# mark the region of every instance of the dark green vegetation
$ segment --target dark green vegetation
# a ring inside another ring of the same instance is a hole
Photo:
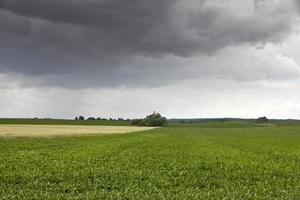
[[[0,139],[0,199],[292,199],[296,200],[300,199],[300,124],[295,122],[278,122],[258,125],[252,122],[233,122],[210,122],[189,124],[171,123],[166,127],[143,132],[123,135],[80,137],[65,137],[41,139],[10,139],[4,138]]]

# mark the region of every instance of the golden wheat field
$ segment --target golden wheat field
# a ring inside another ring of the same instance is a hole
[[[93,135],[98,134],[96,135],[117,134],[135,132],[153,129],[150,127],[142,127],[120,126],[90,126],[68,125],[0,125],[0,137],[42,137],[55,136],[78,135]]]

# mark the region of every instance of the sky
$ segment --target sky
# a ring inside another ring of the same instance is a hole
[[[271,118],[300,119],[300,0],[134,0],[0,0],[0,117],[73,118],[78,115],[101,117],[139,118],[156,110],[168,118],[209,118],[230,117],[253,118],[264,116]]]

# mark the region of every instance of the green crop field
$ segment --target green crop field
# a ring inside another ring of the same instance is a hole
[[[287,199],[296,200],[300,199],[300,123],[276,122],[265,124],[256,124],[252,122],[207,122],[188,124],[170,123],[167,127],[126,134],[99,136],[83,136],[39,138],[18,138],[0,137],[0,199],[124,199],[239,199]]]

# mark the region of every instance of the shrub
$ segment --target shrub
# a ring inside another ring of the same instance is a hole
[[[130,124],[132,125],[139,126],[145,126],[144,119],[135,119],[133,120],[132,120]]]

